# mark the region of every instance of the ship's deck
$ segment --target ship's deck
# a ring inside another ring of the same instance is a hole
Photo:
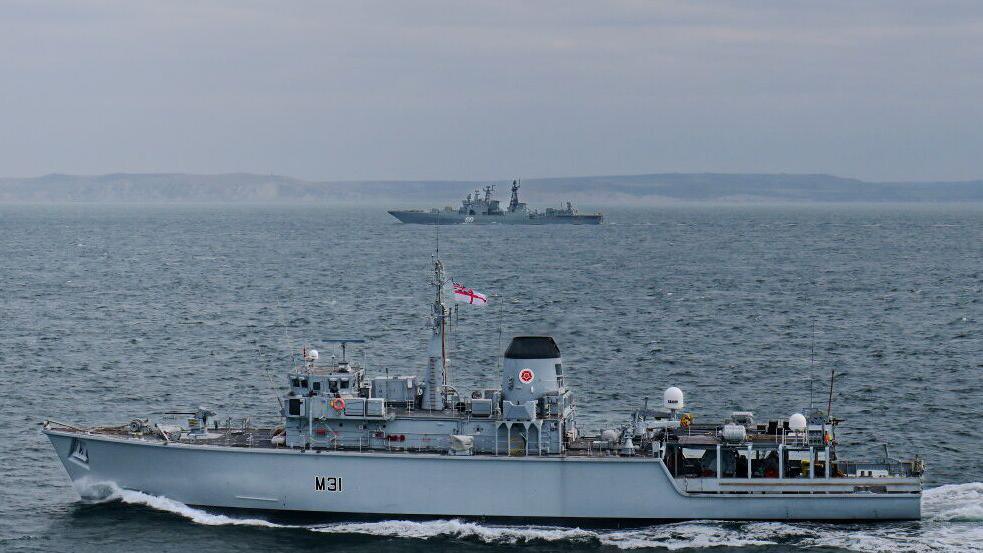
[[[170,442],[194,445],[204,445],[261,449],[291,449],[282,444],[276,444],[272,441],[275,436],[282,433],[282,429],[274,428],[209,427],[206,433],[198,435],[183,430],[179,439],[165,439],[160,435],[152,433],[137,434],[131,431],[127,425],[98,427],[83,429],[65,425],[68,428],[90,434],[126,439],[161,443]],[[619,455],[618,450],[607,445],[599,436],[583,436],[568,443],[562,456],[602,457]],[[366,444],[362,446],[349,444],[329,447],[316,447],[312,449],[350,451],[369,453],[378,452],[385,453],[427,453],[442,454],[446,452],[431,449],[402,446],[397,442],[387,442],[386,447],[371,447],[366,437]],[[692,435],[683,435],[678,438],[679,445],[683,447],[705,447],[719,442],[716,438],[700,433]],[[775,438],[771,436],[749,436],[753,442],[772,442]],[[431,418],[426,412],[413,412],[400,413],[400,417],[412,417],[417,416]],[[495,456],[494,453],[475,452],[475,456]],[[508,455],[504,450],[498,456]]]
[[[181,438],[176,440],[166,440],[155,434],[136,434],[130,431],[127,425],[122,426],[100,427],[84,429],[72,427],[67,427],[87,434],[154,443],[179,443],[189,445],[201,445],[258,449],[292,449],[282,445],[273,444],[272,439],[283,429],[265,428],[209,428],[206,434],[199,436],[184,432]],[[569,444],[564,454],[543,456],[591,457],[612,456],[617,455],[614,450],[598,448],[594,442],[597,437],[583,437]],[[418,448],[402,447],[397,444],[388,444],[386,448],[353,446],[318,448],[312,448],[327,451],[345,451],[365,453],[421,453],[444,454],[446,452]],[[474,456],[496,456],[492,453],[475,453]],[[508,456],[504,451],[498,456]]]
[[[137,434],[131,431],[128,425],[80,428],[51,421],[56,425],[93,434],[148,441],[176,441],[181,443],[270,449],[285,448],[270,441],[282,429],[259,427],[210,427],[205,434],[199,435],[183,430],[179,440],[166,440],[158,434],[151,433]],[[676,443],[683,447],[705,447],[723,443],[715,434],[715,425],[691,425],[687,432],[676,435]],[[616,454],[616,450],[608,446],[598,436],[583,436],[567,444],[566,455],[598,456]],[[342,446],[323,448],[331,450],[399,452],[403,451],[421,453],[434,450],[413,448],[390,442],[385,448],[369,447],[367,437],[365,446],[346,444]],[[752,433],[747,436],[747,442],[763,445],[782,442],[780,434]],[[394,414],[400,418],[435,419],[435,413],[429,411],[398,408]],[[463,418],[459,413],[453,412],[445,417],[449,420]],[[824,445],[819,442],[812,444],[806,442],[798,445],[805,446],[814,445],[820,447]],[[548,416],[544,419],[553,420],[557,416]]]

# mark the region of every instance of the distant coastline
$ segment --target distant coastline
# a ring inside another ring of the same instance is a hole
[[[0,178],[0,203],[138,203],[171,204],[178,203],[293,204],[384,205],[402,208],[456,205],[465,194],[488,184],[497,184],[499,195],[505,196],[510,179],[494,181],[308,181],[284,176],[241,173],[210,175],[172,173],[119,173],[94,176],[56,174],[26,178]],[[583,206],[654,205],[684,203],[983,203],[983,180],[923,182],[872,182],[823,174],[765,174],[666,173],[656,174],[522,179],[523,198],[538,206],[555,205],[562,201],[571,201]]]

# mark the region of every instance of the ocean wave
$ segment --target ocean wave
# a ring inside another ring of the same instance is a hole
[[[875,524],[862,526],[818,523],[691,521],[620,530],[594,530],[560,526],[502,525],[453,519],[440,519],[424,521],[393,520],[305,525],[280,524],[259,518],[243,518],[213,513],[167,498],[119,488],[111,483],[88,483],[79,490],[83,500],[92,503],[113,501],[144,506],[178,515],[197,524],[215,526],[231,525],[286,529],[317,533],[357,535],[427,540],[438,538],[468,540],[491,544],[520,544],[550,542],[568,542],[572,545],[607,546],[624,550],[658,549],[664,550],[781,545],[804,548],[829,547],[865,553],[946,552],[952,551],[983,552],[983,482],[939,486],[923,493],[923,518],[920,522]]]

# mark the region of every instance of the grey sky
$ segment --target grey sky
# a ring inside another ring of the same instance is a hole
[[[29,176],[53,172],[270,172],[314,179],[466,179],[684,171],[763,172],[827,172],[870,179],[963,179],[983,177],[983,9],[980,2],[573,2],[251,2],[233,0],[206,2],[5,2],[0,5],[0,176]]]

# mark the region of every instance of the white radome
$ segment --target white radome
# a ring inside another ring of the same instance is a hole
[[[319,354],[317,350],[313,349],[312,349],[308,351],[308,358],[313,361],[313,360],[317,360],[319,358]]]
[[[789,417],[789,427],[791,431],[801,432],[807,430],[807,420],[805,416],[800,413],[795,413]]]
[[[664,407],[671,410],[678,410],[684,408],[684,394],[680,388],[674,386],[665,390],[664,395]]]

